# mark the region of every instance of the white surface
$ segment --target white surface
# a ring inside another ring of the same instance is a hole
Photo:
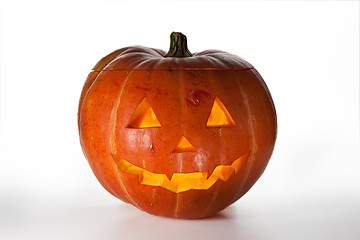
[[[359,1],[276,2],[270,1],[240,2],[208,1],[157,2],[89,1],[1,1],[0,44],[0,88],[0,239],[244,239],[265,240],[278,239],[342,239],[360,240],[359,82]],[[82,154],[78,139],[76,118],[79,95],[87,74],[99,59],[115,49],[131,45],[140,45],[168,49],[170,31],[181,31],[188,36],[189,49],[194,52],[212,48],[224,50],[243,57],[255,66],[268,84],[277,108],[279,129],[275,150],[267,170],[256,184],[243,198],[214,218],[194,221],[175,220],[147,215],[115,199],[100,186]]]
[[[201,220],[179,220],[152,216],[141,212],[128,205],[120,204],[116,201],[110,201],[98,196],[93,199],[95,194],[72,194],[72,198],[77,197],[76,201],[67,201],[63,199],[52,199],[39,195],[33,199],[21,200],[24,195],[15,196],[17,200],[11,199],[5,205],[7,209],[1,209],[1,239],[88,239],[92,240],[103,239],[172,239],[176,240],[191,239],[240,239],[244,240],[281,239],[338,239],[355,240],[359,239],[359,225],[360,219],[359,200],[350,195],[334,197],[333,195],[310,196],[304,197],[284,196],[262,197],[261,193],[257,194],[253,192],[215,217]],[[1,203],[3,208],[5,203]]]

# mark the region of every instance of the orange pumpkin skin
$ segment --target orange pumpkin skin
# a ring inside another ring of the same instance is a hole
[[[194,54],[190,57],[165,57],[165,51],[137,46],[120,49],[103,58],[88,76],[81,94],[78,115],[78,124],[82,149],[96,177],[106,190],[116,197],[150,214],[178,218],[201,218],[214,215],[236,201],[248,191],[262,174],[271,156],[275,143],[277,128],[275,108],[268,88],[258,72],[246,61],[234,55],[219,51],[207,51]],[[185,173],[206,172],[208,178],[219,165],[230,166],[236,158],[250,154],[239,170],[226,180],[219,179],[207,189],[191,189],[179,192],[174,192],[161,186],[141,184],[139,175],[124,171],[115,162],[117,157],[123,159],[135,166],[153,174],[165,174],[170,180],[174,173]],[[142,128],[129,127],[129,122],[136,108],[145,97],[149,102],[161,126]],[[206,126],[215,98],[219,98],[235,122],[235,126],[211,127]],[[193,145],[195,151],[173,151],[182,135]]]

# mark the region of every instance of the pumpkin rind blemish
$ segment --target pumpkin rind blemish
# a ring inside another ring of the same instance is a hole
[[[149,147],[149,151],[152,153],[155,153],[155,149],[153,144],[152,143]]]
[[[198,89],[187,89],[187,91],[188,91],[186,100],[189,105],[197,106],[203,101],[204,97],[209,98],[210,98],[211,94],[204,90]]]

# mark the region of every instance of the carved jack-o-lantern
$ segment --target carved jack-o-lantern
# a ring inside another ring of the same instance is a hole
[[[192,54],[187,50],[185,35],[174,32],[171,36],[171,47],[167,54],[161,50],[142,47],[129,47],[118,50],[105,57],[96,65],[85,83],[80,99],[78,119],[80,138],[83,151],[100,183],[113,195],[151,214],[181,218],[198,218],[210,216],[225,208],[237,200],[249,190],[263,172],[273,151],[276,135],[276,118],[275,109],[269,92],[259,73],[246,61],[234,55],[219,51],[208,51]]]

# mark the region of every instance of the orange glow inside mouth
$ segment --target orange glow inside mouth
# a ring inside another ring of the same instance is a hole
[[[227,181],[230,177],[232,175],[237,173],[249,157],[250,151],[237,159],[230,165],[218,165],[214,170],[208,178],[208,172],[178,173],[174,173],[170,179],[164,174],[153,173],[142,168],[132,164],[125,160],[121,158],[117,155],[113,154],[113,159],[119,170],[125,173],[137,175],[140,184],[152,186],[158,186],[168,190],[175,193],[179,193],[193,189],[200,190],[207,190],[216,183],[219,179],[223,181]]]

